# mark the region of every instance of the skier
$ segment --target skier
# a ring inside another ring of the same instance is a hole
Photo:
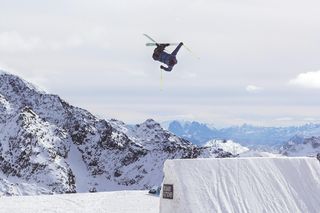
[[[156,43],[156,47],[152,56],[154,60],[159,61],[167,65],[167,67],[161,65],[160,68],[166,71],[170,72],[174,66],[177,62],[176,56],[178,52],[183,44],[181,41],[174,51],[170,54],[164,51],[166,47],[170,45],[171,44],[160,44]]]

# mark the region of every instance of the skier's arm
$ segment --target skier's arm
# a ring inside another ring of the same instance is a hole
[[[171,44],[157,44],[157,50],[162,52],[163,51],[164,51],[166,47],[170,45]]]

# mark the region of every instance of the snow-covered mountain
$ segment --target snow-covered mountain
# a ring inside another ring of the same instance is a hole
[[[173,122],[166,122],[168,130],[179,136],[191,141],[195,144],[204,145],[208,140],[217,139],[228,140],[232,140],[245,146],[266,147],[278,146],[283,144],[295,136],[304,137],[320,136],[320,124],[307,124],[302,126],[292,127],[266,127],[254,126],[246,124],[239,126],[235,126],[219,129],[212,127],[214,125],[205,124],[194,121],[192,122],[187,122],[171,121]]]
[[[316,156],[319,152],[320,154],[320,137],[314,137],[306,138],[298,137],[294,137],[280,148],[280,153],[287,156]]]
[[[249,151],[249,148],[243,146],[239,144],[234,142],[231,140],[214,140],[216,139],[208,141],[205,145],[205,147],[210,147],[216,149],[220,149],[231,153],[234,155],[236,155]]]
[[[209,157],[224,157],[232,154],[218,149],[213,155],[208,149],[195,146],[188,141],[178,137],[166,130],[162,129],[160,125],[151,119],[139,125],[129,126],[120,121],[115,120],[107,121],[96,117],[86,110],[72,106],[56,95],[49,94],[38,89],[34,86],[18,77],[4,72],[0,72],[0,194],[13,195],[20,195],[84,192],[105,191],[125,189],[145,189],[161,183],[163,176],[162,169],[165,159],[182,158]]]

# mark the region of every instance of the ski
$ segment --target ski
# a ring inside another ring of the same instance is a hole
[[[148,35],[147,34],[143,34],[143,35],[153,42],[156,43],[157,43],[155,40]]]
[[[177,43],[146,43],[146,46],[156,46],[157,44],[161,45],[159,44],[169,44],[171,46],[176,46],[179,44]]]

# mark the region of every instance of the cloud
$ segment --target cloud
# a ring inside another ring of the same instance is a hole
[[[33,37],[26,38],[20,35],[19,33],[13,31],[11,32],[1,32],[0,35],[0,46],[1,50],[4,50],[9,52],[20,51],[26,51],[33,50],[41,46],[41,42],[39,38]]]
[[[0,70],[5,71],[7,71],[11,69],[5,64],[0,61]]]
[[[5,73],[9,72],[8,73],[17,75],[22,76],[22,73],[17,71],[18,70],[12,67],[13,66],[8,66],[7,64],[2,62],[1,60],[0,63],[0,72],[5,72]]]
[[[277,118],[274,120],[279,121],[290,121],[295,120],[291,117],[279,117],[281,118]]]
[[[253,85],[249,85],[246,87],[246,91],[250,93],[257,93],[261,91],[262,90],[264,89],[261,87],[260,87]]]
[[[316,71],[312,72],[309,72],[301,73],[295,78],[290,80],[289,83],[289,84],[298,86],[306,88],[311,88],[320,89],[320,71]]]
[[[103,48],[109,48],[111,43],[110,44],[110,39],[109,32],[105,27],[99,26],[95,26],[87,29],[82,32],[79,32],[67,38],[66,41],[61,41],[62,46],[68,47],[72,47],[89,46]]]
[[[318,122],[319,120],[319,119],[311,117],[307,117],[303,119],[304,121],[311,122]]]
[[[15,31],[0,32],[0,51],[5,52],[27,52],[48,50],[51,51],[62,50],[68,48],[75,48],[83,46],[87,46],[99,48],[108,48],[110,45],[109,41],[105,38],[108,38],[108,33],[107,29],[99,26],[95,26],[80,33],[74,33],[58,40],[48,38],[44,39],[40,37],[36,36],[31,36],[25,35]]]

